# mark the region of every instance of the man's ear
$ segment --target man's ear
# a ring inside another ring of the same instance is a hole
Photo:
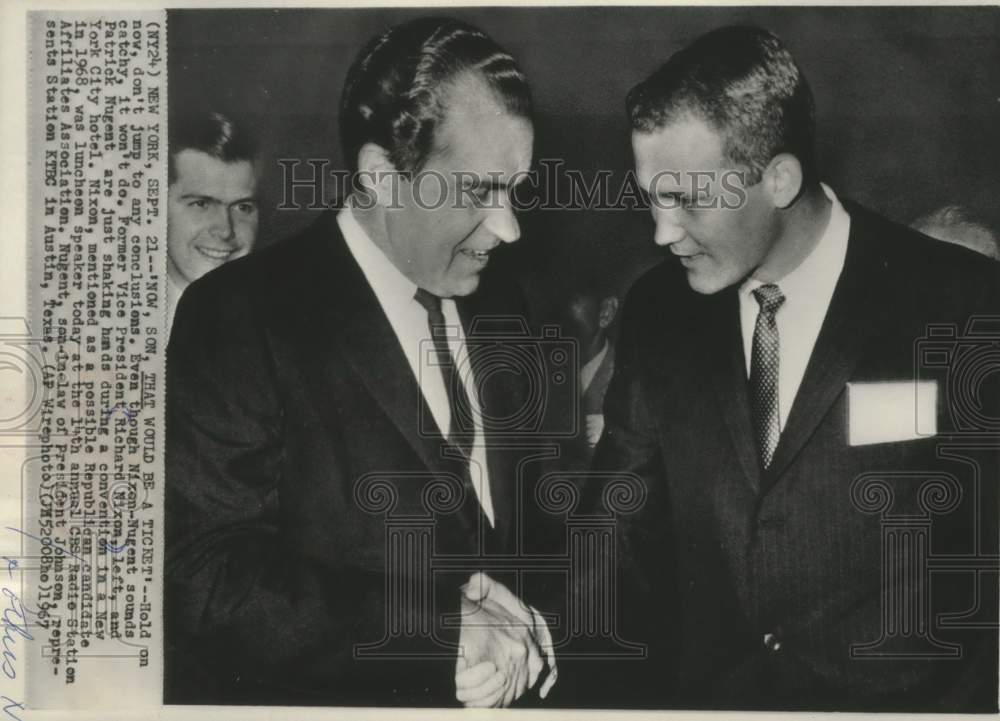
[[[803,185],[803,176],[801,164],[795,156],[788,153],[778,153],[770,162],[764,172],[763,180],[764,188],[769,195],[774,207],[783,209],[789,207],[799,195]]]
[[[358,152],[358,163],[357,184],[363,192],[369,196],[375,204],[387,206],[392,202],[393,194],[392,184],[397,182],[398,173],[387,152],[382,146],[374,143],[365,143]]]
[[[619,305],[618,297],[613,296],[608,296],[602,300],[598,319],[599,325],[602,329],[606,329],[613,323],[618,311]]]

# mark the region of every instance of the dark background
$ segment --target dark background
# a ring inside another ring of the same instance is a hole
[[[169,82],[171,107],[204,96],[251,125],[262,145],[265,178],[260,247],[290,234],[309,222],[317,210],[279,211],[283,179],[276,158],[327,158],[331,168],[344,168],[337,133],[337,107],[345,72],[368,38],[394,24],[420,15],[445,14],[473,23],[489,33],[518,59],[532,84],[537,109],[535,158],[564,158],[567,166],[589,174],[604,167],[614,172],[611,188],[619,188],[632,162],[624,98],[628,90],[666,60],[669,55],[704,32],[724,24],[753,23],[775,31],[789,47],[810,81],[817,102],[821,177],[842,197],[850,197],[902,222],[947,203],[966,205],[1000,227],[1000,7],[850,8],[702,8],[664,7],[482,8],[278,10],[179,10],[169,12]],[[523,238],[493,261],[517,271],[536,309],[545,317],[572,284],[596,276],[619,290],[664,255],[652,242],[652,222],[647,210],[598,211],[533,211],[521,215]]]

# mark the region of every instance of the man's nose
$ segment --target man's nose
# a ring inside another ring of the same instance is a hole
[[[218,208],[212,220],[210,231],[215,239],[228,242],[235,236],[235,227],[233,216],[233,210],[226,208]]]
[[[666,246],[673,244],[682,240],[686,236],[686,231],[678,221],[676,214],[679,211],[671,209],[657,209],[654,214],[655,227],[654,240],[657,245]]]
[[[499,207],[490,208],[486,210],[487,215],[484,224],[485,228],[502,242],[512,243],[520,239],[520,228],[509,202],[503,201]]]

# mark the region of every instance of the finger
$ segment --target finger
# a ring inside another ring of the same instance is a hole
[[[480,601],[489,596],[491,590],[490,586],[491,580],[487,575],[481,572],[478,572],[471,575],[468,582],[461,588],[464,594],[470,601]]]
[[[527,662],[528,680],[527,684],[529,688],[533,688],[537,682],[540,673],[545,665],[540,652],[532,642],[529,649]]]
[[[497,581],[490,579],[488,589],[488,599],[496,603],[513,615],[522,623],[529,627],[532,625],[532,616],[530,610],[523,601],[519,598],[508,588],[503,584]],[[483,574],[486,579],[490,578]]]
[[[498,697],[504,692],[505,686],[505,682],[502,676],[498,674],[494,678],[489,684],[477,689],[456,693],[456,699],[461,703],[467,706],[484,707],[488,707],[494,705]]]
[[[556,657],[550,629],[542,616],[536,609],[532,608],[532,611],[535,622],[535,631],[538,642],[545,655],[545,659],[549,669],[549,672],[544,680],[539,692],[540,698],[544,699],[554,685],[558,677],[556,662]]]
[[[499,682],[496,689],[479,697],[462,702],[465,707],[474,708],[489,708],[499,706],[505,692],[506,686],[506,681],[501,673],[496,675]]]
[[[528,667],[527,658],[524,658],[520,664],[519,663],[516,679],[515,691],[513,700],[520,698],[526,691],[528,687]]]
[[[548,694],[558,679],[558,670],[553,666],[546,677],[539,691],[540,698],[544,699]]]
[[[517,682],[516,678],[518,670],[513,659],[510,659],[507,668],[507,684],[504,692],[502,707],[509,707],[512,702],[516,698]]]
[[[478,706],[491,705],[499,695],[503,693],[506,685],[506,678],[501,673],[493,673],[481,683],[474,687],[457,689],[455,698],[464,704],[474,704]]]
[[[458,671],[455,676],[456,688],[460,690],[468,690],[480,686],[494,676],[502,676],[498,674],[495,665],[490,661],[483,661],[469,668],[466,660],[466,666],[463,670]],[[460,660],[465,661],[461,656]]]

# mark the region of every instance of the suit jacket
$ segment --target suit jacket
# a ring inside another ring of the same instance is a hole
[[[469,567],[446,572],[412,571],[405,558],[427,540],[413,535],[389,552],[391,523],[398,530],[433,515],[435,555],[509,551],[514,538],[516,496],[525,453],[490,446],[488,460],[497,527],[490,532],[462,464],[457,463],[427,407],[388,320],[345,243],[332,213],[327,213],[299,236],[223,267],[189,286],[180,303],[168,350],[166,538],[167,543],[166,636],[168,642],[165,693],[167,703],[341,704],[348,705],[454,705],[454,671],[459,627],[446,625],[442,615],[459,611],[459,586],[470,575]],[[520,316],[524,309],[512,282],[503,287],[484,276],[478,293],[458,303],[463,322],[502,314]],[[524,377],[502,372],[483,380],[482,402],[495,417],[506,417],[525,400]],[[396,657],[361,658],[355,646],[381,642],[391,627],[397,631],[384,651]],[[395,595],[394,579],[412,584],[414,597]]]
[[[999,314],[997,266],[970,252],[922,236],[852,204],[845,204],[852,218],[845,265],[770,468],[761,471],[751,425],[736,286],[707,297],[689,290],[681,268],[669,262],[654,269],[635,284],[624,307],[615,376],[605,402],[606,428],[594,460],[597,469],[635,471],[649,488],[644,508],[623,520],[620,562],[626,568],[619,606],[624,639],[648,643],[648,661],[608,670],[623,677],[605,686],[623,692],[603,703],[614,706],[890,710],[996,710],[996,573],[978,573],[930,573],[928,563],[914,561],[892,576],[896,562],[920,556],[958,557],[996,554],[996,435],[986,441],[959,418],[957,403],[989,398],[993,390],[953,387],[963,348],[989,348],[990,337],[962,341],[972,316]],[[938,437],[849,446],[847,382],[912,381],[915,377],[938,382]],[[932,510],[925,482],[936,477],[961,499],[954,508]],[[938,355],[916,362],[930,323],[952,324],[953,336],[938,336]],[[940,624],[937,613],[960,614],[979,605],[977,619],[995,624],[988,629]],[[929,523],[916,548],[893,546],[906,534]],[[929,620],[930,629],[910,625],[916,617]],[[940,648],[960,643],[958,655]]]

